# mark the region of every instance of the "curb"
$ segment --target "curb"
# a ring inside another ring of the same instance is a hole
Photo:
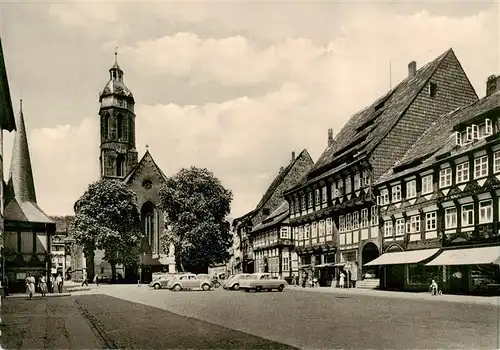
[[[12,294],[14,295],[9,295],[4,298],[6,299],[29,299],[29,296],[26,294]],[[71,293],[65,292],[67,293],[56,293],[46,294],[47,299],[48,298],[63,297],[67,296],[71,296]],[[42,298],[41,294],[38,293],[33,295],[33,299],[40,299]]]

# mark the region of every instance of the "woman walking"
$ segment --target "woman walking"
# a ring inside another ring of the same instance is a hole
[[[35,285],[36,281],[34,277],[32,276],[30,272],[29,271],[27,278],[26,277],[26,282],[27,292],[30,298],[31,300],[35,291]]]
[[[39,280],[39,286],[42,296],[42,298],[46,298],[46,294],[48,290],[47,286],[47,282],[45,276],[42,275]]]
[[[344,288],[344,285],[345,275],[343,271],[340,272],[339,286],[340,288]]]

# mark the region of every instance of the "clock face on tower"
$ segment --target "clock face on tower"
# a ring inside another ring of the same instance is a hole
[[[152,188],[152,182],[149,180],[144,180],[142,184],[143,188],[146,188],[144,189],[148,190]]]

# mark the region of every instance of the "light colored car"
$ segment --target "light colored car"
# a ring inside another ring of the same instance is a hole
[[[212,281],[205,279],[200,279],[197,275],[188,273],[178,276],[168,281],[167,288],[171,290],[177,291],[189,289],[201,289],[208,292],[212,287]]]
[[[253,275],[249,274],[237,274],[231,278],[225,283],[223,284],[223,288],[226,289],[233,290],[237,290],[239,289],[241,280],[244,280],[249,278]]]
[[[149,287],[151,287],[155,289],[166,289],[169,281],[177,276],[177,274],[163,273],[161,274],[153,274],[153,280],[149,283]]]
[[[259,292],[263,290],[272,291],[270,290],[276,289],[281,293],[288,284],[285,280],[277,278],[272,277],[269,273],[256,273],[251,275],[248,279],[240,280],[240,284],[239,288],[248,292],[252,290]]]

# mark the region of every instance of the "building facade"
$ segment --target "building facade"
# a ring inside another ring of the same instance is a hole
[[[388,289],[425,290],[429,288],[431,280],[435,279],[445,291],[459,293],[486,293],[500,286],[500,224],[500,76],[491,76],[487,82],[487,95],[483,99],[444,115],[433,124],[392,169],[376,183],[380,212],[380,237],[384,254],[369,265],[381,267],[381,287]]]
[[[288,165],[282,167],[266,191],[254,210],[233,221],[233,229],[239,238],[241,254],[241,271],[244,273],[253,273],[265,265],[259,265],[266,260],[268,265],[268,256],[265,257],[263,247],[258,248],[254,252],[254,239],[264,236],[263,230],[268,227],[266,220],[270,219],[272,214],[276,213],[277,217],[281,213],[278,209],[284,205],[283,193],[290,187],[295,185],[304,177],[314,164],[307,150],[304,149],[296,158],[294,151]],[[272,254],[276,254],[272,257],[274,260],[283,258],[283,253],[290,249],[293,243],[293,237],[290,233],[290,241],[281,240],[277,246],[273,246]],[[289,255],[292,260],[290,262],[292,267],[296,265],[293,261],[293,255]],[[282,268],[283,259],[279,261],[278,265]],[[281,258],[278,251],[282,252]],[[259,259],[256,264],[257,257]]]
[[[14,141],[8,182],[5,187],[4,242],[5,274],[9,281],[9,288],[11,292],[22,292],[26,291],[25,280],[28,272],[38,279],[42,275],[48,278],[50,273],[52,254],[51,239],[55,232],[55,224],[38,205],[35,186],[30,158],[30,154],[21,101],[19,116],[17,120],[17,129]]]
[[[439,116],[477,100],[476,94],[452,49],[451,49],[418,70],[414,61],[408,65],[408,77],[371,105],[352,116],[334,139],[333,131],[329,130],[327,147],[305,179],[301,183],[287,191],[285,195],[290,207],[290,222],[296,241],[296,248],[300,258],[301,274],[302,279],[318,278],[323,285],[334,284],[343,265],[348,276],[354,280],[370,277],[378,278],[378,269],[369,267],[363,270],[363,265],[379,257],[382,247],[379,232],[380,227],[378,207],[373,194],[373,184],[394,165]]]
[[[50,216],[51,220],[56,224],[56,231],[51,240],[52,256],[51,275],[60,274],[66,279],[70,279],[74,274],[72,274],[72,254],[74,242],[69,233],[69,226],[74,216]]]

